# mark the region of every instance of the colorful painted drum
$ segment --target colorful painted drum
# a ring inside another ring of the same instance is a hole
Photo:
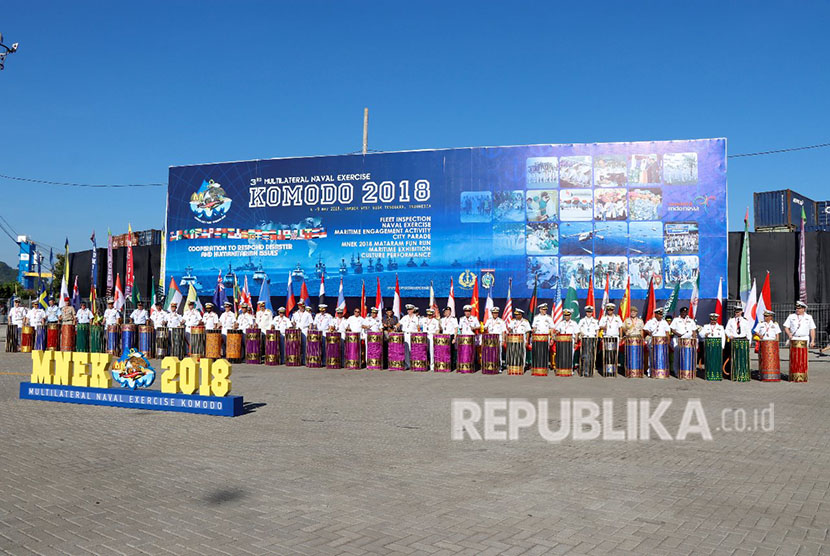
[[[92,324],[90,327],[90,349],[91,353],[102,353],[106,352],[104,328],[98,324]]]
[[[652,378],[662,379],[666,379],[670,377],[669,366],[669,337],[652,337],[651,362],[651,374]]]
[[[266,366],[277,366],[280,361],[280,355],[279,351],[280,341],[280,335],[278,330],[274,329],[265,331],[265,356],[264,361]]]
[[[169,329],[166,327],[159,327],[155,329],[155,354],[156,358],[165,358],[170,352]]]
[[[25,353],[29,353],[32,351],[34,344],[34,328],[27,325],[22,327],[21,338],[19,349],[20,352]]]
[[[404,334],[401,332],[390,332],[388,336],[388,358],[389,370],[403,371],[406,369],[405,364],[405,349]]]
[[[75,348],[75,324],[61,324],[61,332],[60,351],[65,352],[72,352]]]
[[[581,344],[579,362],[579,375],[583,377],[589,377],[593,376],[596,364],[597,350],[599,342],[599,339],[595,337],[584,337],[580,339]]]
[[[644,341],[642,337],[630,336],[625,338],[625,370],[627,378],[644,378]]]
[[[129,353],[131,349],[135,347],[137,329],[135,324],[130,323],[122,325],[121,336],[121,353],[124,354]]]
[[[475,336],[464,334],[457,337],[458,346],[457,349],[457,373],[475,373],[475,364],[474,360],[475,352]]]
[[[383,370],[383,332],[367,332],[366,339],[366,368],[372,370]]]
[[[57,350],[59,342],[60,334],[60,325],[56,323],[48,323],[47,326],[47,340],[46,347],[47,351],[53,351]],[[11,330],[12,325],[8,326]]]
[[[603,376],[610,377],[616,376],[618,371],[619,351],[619,338],[615,337],[604,337],[602,342],[603,346]]]
[[[226,353],[228,361],[232,363],[241,363],[244,361],[243,340],[244,336],[242,330],[228,330],[226,338]]]
[[[526,339],[524,334],[507,334],[506,343],[506,363],[508,375],[523,375],[525,370],[526,348],[525,343]]]
[[[76,325],[75,351],[84,353],[89,351],[89,333],[90,325],[87,323],[80,323]]]
[[[261,355],[260,355],[262,336],[261,331],[258,327],[246,329],[245,334],[245,354],[245,361],[249,364],[261,364]]]
[[[500,334],[482,334],[481,360],[482,374],[499,374],[501,367],[501,362],[500,353],[501,349]]]
[[[694,380],[696,373],[696,365],[697,343],[696,338],[679,338],[675,357],[678,357],[677,367],[678,379],[685,380]]]
[[[338,332],[328,332],[326,335],[326,367],[330,369],[338,369],[342,368],[341,347],[341,334]]]
[[[222,344],[223,336],[220,329],[212,329],[206,330],[205,337],[205,357],[211,359],[222,359]]]
[[[759,341],[759,372],[761,381],[771,382],[780,381],[780,365],[779,342],[774,339],[768,339]]]
[[[531,370],[533,376],[548,376],[550,364],[550,334],[543,334],[533,333],[531,336]]]
[[[34,338],[34,345],[33,349],[37,351],[44,351],[46,347],[46,330],[45,326],[41,325],[35,327]]]
[[[346,332],[345,343],[345,368],[350,369],[361,369],[361,334],[358,332],[350,332]]]
[[[285,362],[286,366],[302,366],[302,333],[300,329],[296,328],[287,328],[285,334]]]
[[[139,349],[147,358],[151,358],[154,353],[154,341],[155,333],[152,325],[145,324],[138,326],[138,341]]]
[[[735,338],[731,340],[731,369],[730,374],[732,382],[750,382],[749,349],[750,341],[746,338]]]
[[[321,368],[324,366],[323,355],[323,335],[322,331],[314,329],[310,329],[307,334],[306,347],[306,366],[310,368]]]
[[[119,336],[120,326],[116,324],[106,326],[106,349],[107,353],[117,356],[120,354],[120,349]]]
[[[556,349],[555,372],[556,376],[573,376],[573,346],[572,335],[566,334],[560,334],[555,336]]]
[[[808,382],[808,342],[805,340],[791,340],[790,345],[789,378],[790,382]]]
[[[7,326],[7,330],[5,346],[5,352],[17,352],[17,326],[10,323]]]
[[[419,372],[429,371],[429,365],[428,334],[421,332],[417,332],[410,335],[410,370]]]
[[[446,334],[433,334],[433,370],[436,372],[452,372],[452,335]]]
[[[179,359],[185,359],[187,356],[187,350],[185,332],[185,327],[173,327],[168,329],[169,331],[169,335],[170,355]]]
[[[707,381],[721,381],[723,374],[723,347],[721,337],[707,337],[704,341],[704,360],[705,376]]]

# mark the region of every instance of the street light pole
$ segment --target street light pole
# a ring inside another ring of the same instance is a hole
[[[10,47],[3,44],[3,36],[0,32],[0,70],[3,70],[6,56],[9,54],[15,53],[18,49],[20,43],[13,43]]]

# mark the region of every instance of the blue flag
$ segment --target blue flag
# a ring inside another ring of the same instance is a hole
[[[48,308],[48,295],[46,289],[45,284],[41,284],[40,292],[38,296],[38,300],[39,304],[44,310]]]
[[[225,291],[225,287],[222,280],[222,275],[220,270],[217,282],[215,292],[213,298],[213,303],[215,307],[217,314],[221,314],[224,310],[224,303],[228,300]]]
[[[267,309],[273,312],[273,308],[271,302],[270,285],[270,281],[267,276],[263,279],[262,284],[258,298],[258,302],[264,301]]]

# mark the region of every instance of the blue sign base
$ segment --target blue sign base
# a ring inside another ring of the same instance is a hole
[[[228,396],[222,397],[164,393],[154,390],[139,390],[81,387],[38,384],[23,381],[20,385],[20,399],[27,399],[93,405],[113,406],[126,408],[193,413],[233,417],[240,415],[243,410],[243,396]]]

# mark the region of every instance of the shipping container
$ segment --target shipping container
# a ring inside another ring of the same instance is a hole
[[[774,228],[794,231],[800,227],[802,206],[804,208],[807,226],[817,225],[816,212],[816,202],[789,189],[775,191],[759,192],[754,193],[754,222],[756,230]]]
[[[807,226],[805,227],[805,231],[810,232],[825,232],[830,231],[830,225],[816,225],[812,226]]]
[[[817,224],[820,226],[830,226],[830,201],[818,201],[817,204]]]

